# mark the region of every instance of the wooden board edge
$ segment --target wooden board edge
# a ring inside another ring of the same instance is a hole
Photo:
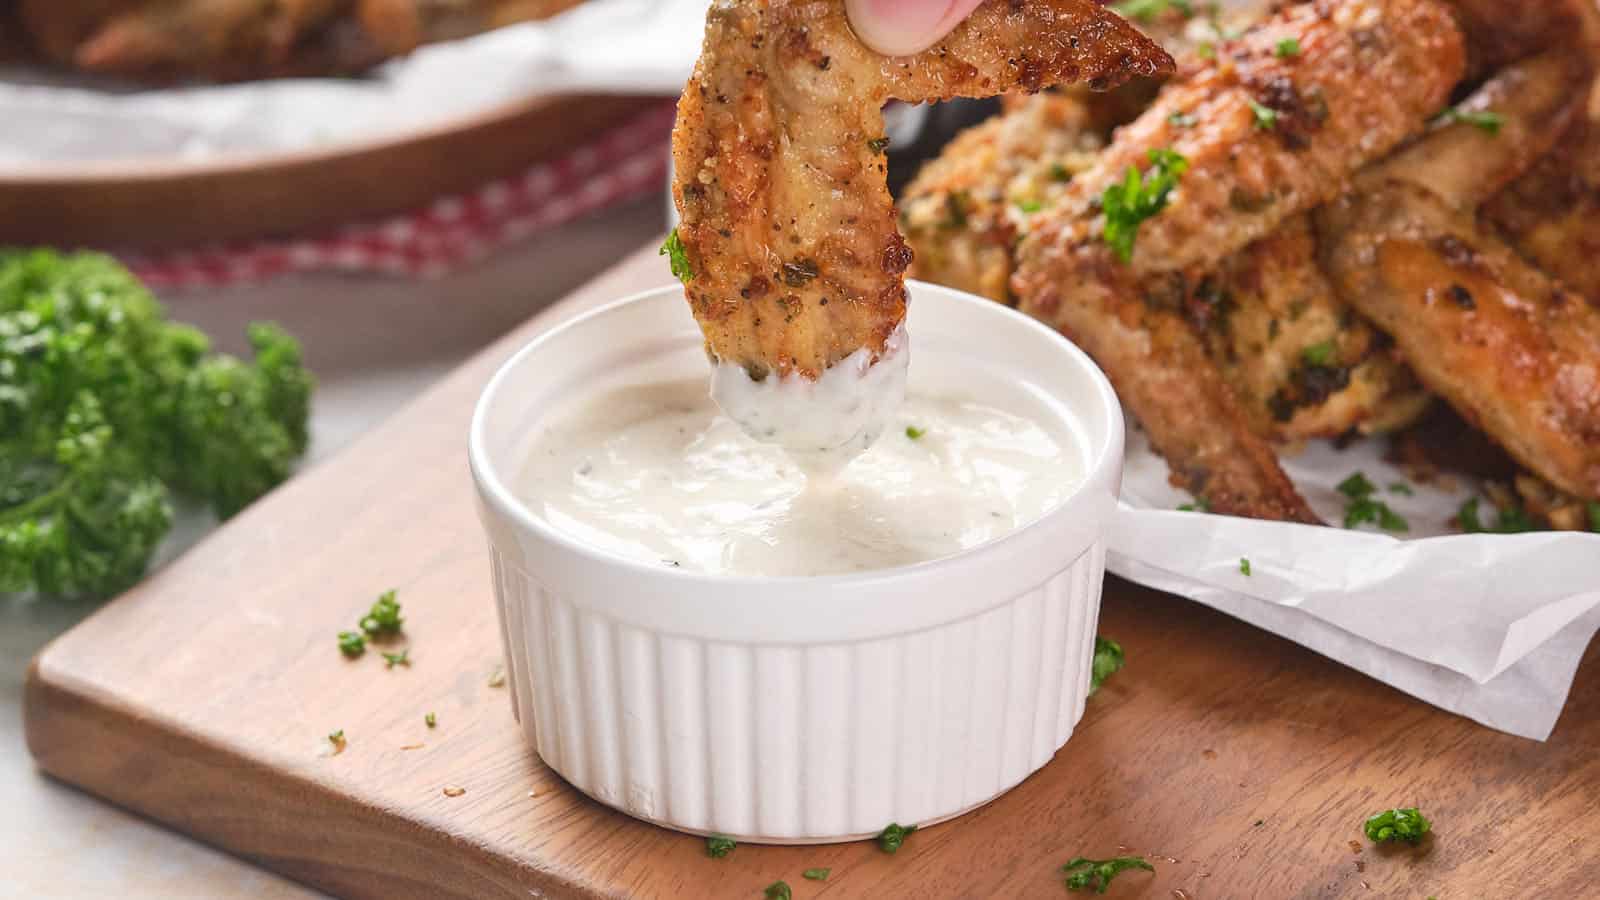
[[[603,895],[552,872],[519,867],[466,840],[455,839],[349,797],[312,780],[295,780],[287,791],[281,773],[272,784],[260,778],[269,770],[264,762],[232,755],[202,739],[80,688],[71,678],[59,675],[47,647],[29,666],[24,686],[23,719],[25,741],[41,772],[132,812],[306,885],[342,897],[382,900],[491,900],[547,896],[597,898]]]

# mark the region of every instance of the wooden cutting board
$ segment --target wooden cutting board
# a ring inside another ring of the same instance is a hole
[[[1439,711],[1287,642],[1192,603],[1111,580],[1101,628],[1125,644],[1129,665],[1094,697],[1074,737],[1049,765],[1006,796],[960,819],[915,833],[894,857],[867,843],[812,847],[742,846],[724,860],[705,857],[703,841],[634,821],[578,795],[537,760],[514,725],[505,689],[492,684],[500,653],[485,547],[475,516],[465,454],[467,420],[480,387],[503,358],[560,315],[667,281],[666,264],[648,247],[553,311],[510,335],[339,457],[304,474],[40,653],[26,688],[27,743],[45,772],[278,871],[343,896],[379,898],[646,897],[758,897],[772,881],[787,880],[797,897],[1065,897],[1057,869],[1071,857],[1146,853],[1158,872],[1121,875],[1110,896],[1152,898],[1593,896],[1600,881],[1600,644],[1588,654],[1562,721],[1548,744],[1513,738]],[[389,670],[375,654],[347,662],[334,645],[382,589],[398,587],[414,664]],[[1437,837],[1420,849],[1378,850],[1361,839],[1361,819],[1388,806],[1414,804],[1434,819]],[[349,740],[345,752],[328,756],[326,735],[341,728]],[[800,878],[811,867],[832,868],[827,883]]]

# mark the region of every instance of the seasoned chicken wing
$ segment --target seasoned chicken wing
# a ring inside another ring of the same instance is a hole
[[[1359,316],[1339,297],[1321,271],[1309,216],[1298,216],[1278,230],[1225,260],[1215,272],[1198,282],[1187,298],[1187,315],[1201,333],[1210,354],[1257,432],[1285,442],[1342,436],[1348,433],[1379,434],[1407,426],[1425,411],[1431,400],[1396,352],[1391,341]]]
[[[1406,181],[1391,181],[1326,208],[1319,219],[1327,268],[1345,299],[1393,337],[1423,382],[1453,405],[1469,423],[1487,432],[1523,465],[1563,491],[1588,499],[1600,499],[1600,313],[1572,292],[1530,266],[1431,191]]]
[[[304,34],[324,24],[348,5],[348,0],[282,0],[270,4],[254,0],[168,0],[140,5],[109,19],[73,50],[73,62],[86,70],[124,73],[200,71],[224,74],[274,67],[283,64]]]
[[[548,18],[577,4],[580,0],[357,0],[358,18],[368,34],[389,54],[406,53],[425,43],[463,37],[518,22]]]
[[[1557,140],[1554,149],[1525,174],[1485,205],[1482,216],[1525,257],[1585,296],[1590,302],[1600,308],[1600,89],[1591,94],[1590,108],[1577,116]]]
[[[1172,69],[1170,57],[1116,16],[1089,0],[988,0],[937,46],[911,57],[887,58],[869,50],[852,35],[839,0],[716,0],[709,13],[703,54],[682,97],[674,137],[675,197],[681,217],[678,235],[692,274],[685,291],[714,358],[742,366],[758,381],[773,373],[816,379],[825,368],[863,349],[877,357],[904,318],[906,297],[902,276],[912,256],[900,234],[885,183],[881,107],[890,98],[916,101],[1039,89],[1050,84],[1081,81],[1105,88],[1135,75],[1157,75]]]
[[[990,118],[959,135],[909,183],[899,204],[901,227],[915,256],[909,275],[1009,303],[1015,245],[1030,214],[1057,206],[1073,177],[1090,167],[1104,142],[1091,126],[1088,111],[1078,97],[1059,93],[1040,93],[1022,98],[1009,112]]]
[[[1443,104],[1465,68],[1465,44],[1449,10],[1434,0],[1319,0],[1286,9],[1217,51],[1216,59],[1199,66],[1163,91],[1154,106],[1119,134],[1094,167],[1076,178],[1061,211],[1046,218],[1023,239],[1015,284],[1021,308],[1062,328],[1099,361],[1173,470],[1175,480],[1224,513],[1301,521],[1316,520],[1220,377],[1173,299],[1187,296],[1189,284],[1293,217],[1336,195],[1352,173],[1418,131]],[[1142,223],[1128,261],[1119,260],[1103,238],[1106,223],[1098,200],[1129,171],[1151,168],[1150,152],[1174,149],[1189,165],[1168,206]],[[1291,55],[1278,49],[1290,39],[1298,49]]]

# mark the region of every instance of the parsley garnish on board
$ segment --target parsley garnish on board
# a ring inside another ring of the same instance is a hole
[[[313,379],[303,367],[299,344],[274,325],[252,324],[247,331],[254,362],[212,352],[208,339],[198,330],[167,321],[164,309],[136,277],[107,255],[0,249],[0,591],[98,599],[129,587],[140,578],[172,524],[174,494],[208,505],[220,517],[227,518],[287,478],[308,445],[307,418]]]
[[[1192,17],[1194,13],[1191,0],[1125,0],[1112,5],[1112,9],[1125,18],[1150,23],[1171,10],[1176,10],[1185,17]]]
[[[826,881],[829,877],[831,873],[831,868],[811,868],[806,870],[802,873],[802,877],[808,880],[822,881]]]
[[[1104,239],[1123,262],[1131,262],[1136,236],[1142,223],[1165,209],[1189,164],[1185,157],[1169,149],[1153,149],[1148,152],[1152,164],[1142,177],[1136,167],[1129,166],[1123,181],[1109,186],[1102,195],[1102,210],[1105,216]]]
[[[714,835],[706,838],[706,854],[713,858],[723,858],[727,856],[736,848],[737,844],[733,839],[720,835]]]
[[[1061,868],[1066,873],[1065,886],[1069,891],[1092,891],[1098,894],[1105,894],[1114,878],[1123,871],[1137,869],[1154,872],[1155,868],[1140,855],[1102,860],[1092,860],[1082,857],[1075,857]]]
[[[901,826],[896,823],[890,823],[878,836],[876,840],[880,849],[885,853],[893,854],[898,851],[907,837],[918,829],[915,825],[907,827]]]
[[[764,893],[765,900],[792,900],[792,892],[790,887],[786,882],[779,880],[766,887]]]
[[[362,630],[369,636],[388,635],[397,633],[401,630],[404,621],[400,614],[400,604],[396,601],[397,591],[392,589],[382,593],[359,623]]]
[[[338,645],[341,652],[346,656],[352,658],[360,656],[365,651],[365,638],[360,632],[352,631],[344,631],[338,633]]]
[[[1092,663],[1089,695],[1093,695],[1107,679],[1125,666],[1125,653],[1118,642],[1097,635]]]
[[[1392,511],[1386,503],[1373,497],[1378,488],[1361,472],[1356,472],[1337,485],[1337,490],[1347,498],[1344,528],[1354,528],[1365,523],[1374,523],[1384,530],[1404,533],[1409,530],[1409,524],[1404,518]]]
[[[1377,814],[1367,819],[1364,824],[1364,832],[1369,839],[1376,843],[1392,841],[1403,841],[1413,844],[1418,844],[1431,829],[1431,824],[1416,807],[1391,809]]]
[[[658,255],[666,255],[669,259],[669,264],[672,275],[681,282],[686,283],[693,280],[694,274],[688,259],[687,251],[683,244],[676,227],[667,236],[659,250]]]
[[[1471,125],[1490,135],[1498,135],[1504,123],[1504,116],[1491,110],[1479,110],[1475,111],[1463,110],[1457,107],[1452,107],[1447,109],[1438,116],[1436,121],[1443,123],[1462,123]]]
[[[386,668],[392,669],[397,665],[408,667],[410,666],[409,653],[409,648],[403,648],[399,652],[395,653],[384,652],[382,655],[386,664]]]

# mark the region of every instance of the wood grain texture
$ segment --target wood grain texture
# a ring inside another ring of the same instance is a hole
[[[379,139],[286,153],[221,159],[213,162],[149,161],[52,165],[0,171],[0,243],[157,249],[310,231],[413,209],[436,197],[467,190],[495,178],[510,175],[660,101],[648,98],[544,96],[521,100],[433,128]]]
[[[513,722],[505,689],[488,684],[500,654],[484,541],[477,527],[465,457],[466,425],[478,391],[496,364],[552,319],[548,314],[501,341],[366,439],[252,507],[173,564],[48,647],[35,662],[25,696],[28,743],[43,771],[271,868],[343,896],[383,898],[640,897],[753,897],[781,877],[799,898],[1065,897],[1056,869],[1073,855],[1150,854],[1157,874],[1125,873],[1108,896],[1218,898],[1593,896],[1600,879],[1600,754],[1600,645],[1590,650],[1558,730],[1546,745],[1502,735],[1432,708],[1287,642],[1197,605],[1113,580],[1107,586],[1101,630],[1125,644],[1129,666],[1094,697],[1074,737],[1047,767],[989,807],[914,834],[892,858],[868,842],[822,847],[741,847],[724,860],[706,858],[701,840],[636,822],[578,795],[535,758]],[[414,665],[387,671],[376,656],[343,660],[334,642],[382,588],[399,587]],[[1414,804],[1435,820],[1436,838],[1418,850],[1377,851],[1360,836],[1361,819],[1384,807]],[[665,282],[665,265],[649,247],[576,295],[555,316]],[[329,731],[343,728],[350,744],[340,756],[322,756]],[[809,867],[832,867],[826,884],[800,878]]]

